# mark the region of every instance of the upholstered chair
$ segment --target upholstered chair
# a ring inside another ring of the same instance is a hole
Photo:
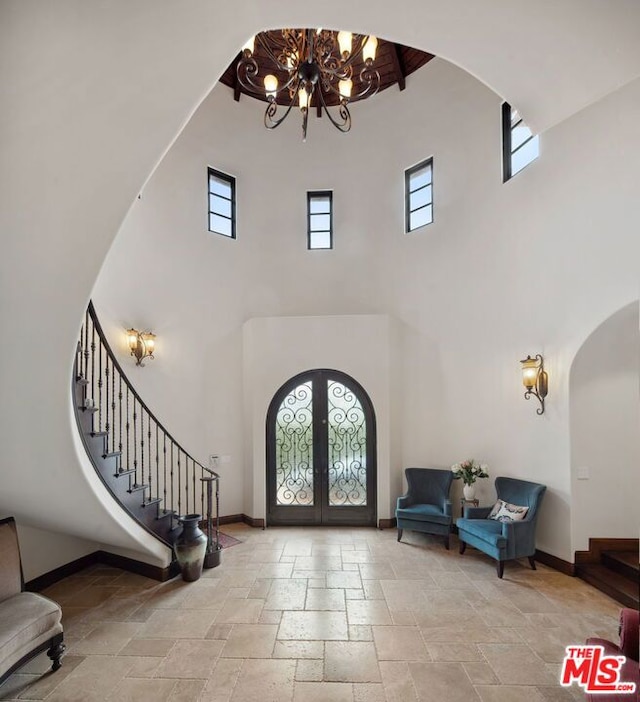
[[[640,655],[639,638],[640,628],[640,614],[637,609],[626,608],[621,610],[620,617],[619,634],[620,640],[619,644],[600,638],[587,638],[587,645],[604,647],[604,656],[624,656],[626,660],[622,664],[620,670],[620,681],[636,683],[636,695],[630,694],[624,695],[615,691],[602,693],[586,693],[586,702],[619,702],[625,700],[632,702],[640,698],[640,669],[639,665]]]
[[[408,486],[407,493],[397,499],[396,520],[397,518],[398,540],[400,542],[404,529],[442,536],[446,548],[449,549],[449,540],[452,524],[452,508],[449,496],[453,475],[450,470],[418,468],[406,468],[405,473]]]
[[[504,561],[527,557],[531,567],[535,571],[535,533],[539,509],[547,486],[536,483],[507,477],[498,477],[495,481],[497,497],[505,503],[499,512],[497,502],[495,507],[465,507],[464,517],[456,520],[460,545],[460,554],[464,553],[467,543],[497,560],[497,573],[499,578],[503,577]],[[498,518],[489,518],[493,511]]]
[[[45,650],[53,662],[52,671],[60,668],[64,648],[60,605],[41,595],[25,591],[15,522],[13,518],[0,519],[0,685],[15,671],[33,657]]]

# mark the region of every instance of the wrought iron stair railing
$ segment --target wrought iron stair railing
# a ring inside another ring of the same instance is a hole
[[[77,346],[72,390],[77,421],[88,454],[99,476],[121,506],[148,530],[168,546],[173,545],[178,518],[189,513],[202,515],[207,528],[208,544],[205,566],[217,565],[219,561],[219,475],[195,460],[183,449],[152,413],[128,380],[109,345],[96,315],[94,307],[90,301]]]

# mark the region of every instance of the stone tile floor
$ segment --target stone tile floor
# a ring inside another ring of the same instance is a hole
[[[619,605],[585,583],[540,565],[535,573],[525,564],[507,563],[503,581],[497,578],[493,561],[471,548],[459,556],[455,539],[448,553],[440,540],[405,530],[402,543],[397,543],[395,530],[328,528],[272,528],[260,530],[233,524],[224,529],[244,542],[223,552],[222,566],[208,571],[195,584],[176,579],[163,584],[110,567],[95,566],[61,581],[44,592],[62,605],[67,654],[58,673],[47,673],[49,662],[44,653],[0,686],[0,700],[46,700],[50,702],[396,702],[540,702],[584,699],[578,688],[563,689],[557,681],[565,647],[595,635],[616,639]]]

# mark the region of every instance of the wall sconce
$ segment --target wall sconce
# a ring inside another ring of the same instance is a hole
[[[154,359],[153,353],[155,349],[155,341],[156,335],[150,332],[141,332],[133,328],[127,330],[128,343],[130,350],[130,354],[136,358],[136,365],[144,367],[143,359],[147,358]]]
[[[539,400],[541,407],[536,409],[537,414],[542,415],[545,410],[545,398],[548,392],[548,376],[544,369],[542,354],[537,354],[533,359],[529,354],[526,359],[520,361],[522,365],[523,384],[527,390],[524,395],[527,400],[533,395]]]

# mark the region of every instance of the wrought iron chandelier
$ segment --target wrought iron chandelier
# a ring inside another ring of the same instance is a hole
[[[306,141],[309,110],[315,105],[319,115],[323,112],[340,132],[348,132],[351,127],[351,117],[348,107],[348,102],[375,95],[380,85],[380,74],[374,65],[378,41],[375,36],[354,35],[350,32],[319,29],[283,29],[261,33],[251,38],[244,47],[237,64],[237,78],[243,88],[268,102],[264,117],[264,124],[269,129],[274,129],[282,123],[297,103],[302,113],[303,141]],[[333,115],[327,101],[329,96],[335,96],[337,113]],[[354,76],[354,64],[359,62],[362,66]]]

